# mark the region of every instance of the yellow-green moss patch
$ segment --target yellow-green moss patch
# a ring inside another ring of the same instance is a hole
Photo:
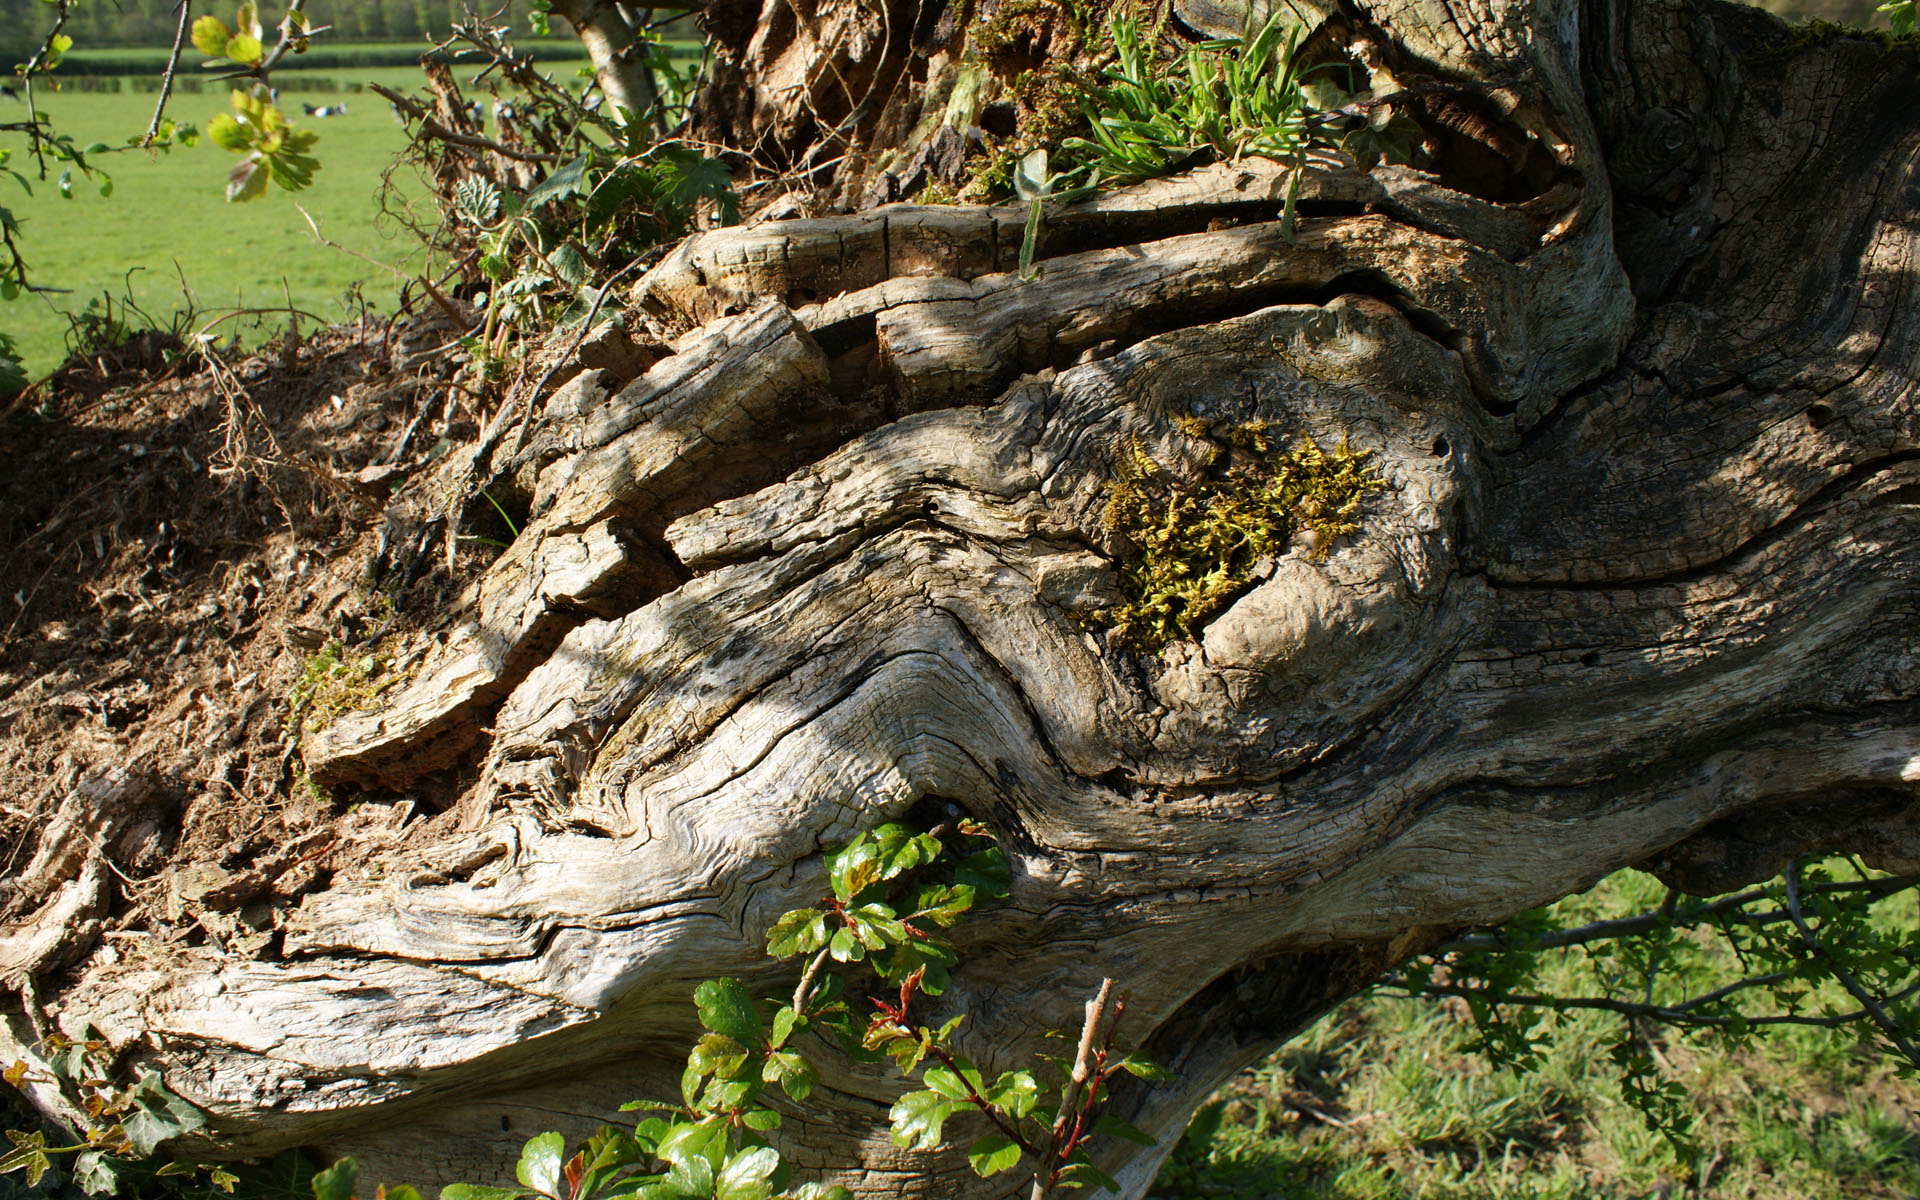
[[[409,680],[418,667],[418,658],[402,666],[398,661],[400,646],[349,652],[339,640],[328,642],[308,658],[289,693],[289,733],[294,737],[328,727],[342,714],[372,707],[385,692]]]
[[[1130,544],[1121,564],[1120,585],[1129,602],[1102,614],[1126,642],[1150,650],[1193,636],[1248,586],[1258,563],[1283,553],[1301,530],[1313,530],[1315,556],[1323,555],[1335,538],[1357,531],[1360,502],[1381,483],[1367,466],[1368,453],[1351,451],[1345,440],[1330,452],[1310,438],[1284,439],[1267,423],[1253,423],[1231,432],[1232,452],[1221,449],[1216,458],[1227,460],[1224,473],[1197,481],[1182,479],[1154,460],[1136,440],[1128,442],[1106,516],[1107,526]]]

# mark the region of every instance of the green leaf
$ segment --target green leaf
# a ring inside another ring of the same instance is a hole
[[[745,1150],[728,1160],[716,1180],[716,1200],[768,1200],[772,1191],[770,1178],[781,1164],[781,1156],[769,1147],[757,1147]]]
[[[570,287],[578,288],[590,280],[591,269],[585,258],[575,246],[567,242],[547,256],[547,260],[560,281]]]
[[[827,940],[826,913],[818,908],[801,908],[783,914],[770,929],[767,936],[769,955],[782,959],[798,955],[815,953],[825,945]]]
[[[738,1078],[748,1059],[748,1049],[734,1039],[723,1034],[709,1032],[700,1038],[688,1056],[688,1068],[703,1075],[719,1075],[725,1078]]]
[[[701,200],[714,200],[718,208],[721,224],[730,225],[738,222],[738,199],[733,190],[731,173],[723,161],[688,150],[671,148],[662,152],[663,161],[671,166],[669,203],[676,208],[690,212]]]
[[[857,836],[839,852],[827,856],[829,875],[836,896],[844,903],[851,903],[870,887],[894,878],[914,867],[933,860],[941,851],[940,843],[929,835],[919,834],[900,824],[889,823]]]
[[[158,1073],[148,1072],[127,1092],[135,1110],[123,1119],[123,1127],[134,1154],[143,1158],[151,1156],[160,1144],[172,1138],[198,1129],[205,1125],[205,1117],[195,1106],[165,1088]]]
[[[717,1078],[709,1082],[698,1107],[702,1112],[715,1113],[727,1112],[744,1106],[758,1096],[765,1086],[760,1080],[752,1078],[731,1079]]]
[[[1119,1184],[1087,1162],[1076,1162],[1065,1168],[1060,1175],[1060,1183],[1066,1187],[1081,1188],[1096,1186],[1115,1193],[1120,1191]]]
[[[50,1165],[50,1161],[43,1149],[37,1146],[23,1146],[0,1158],[0,1174],[23,1169],[26,1173],[28,1187],[37,1187]]]
[[[981,1085],[979,1073],[961,1060],[955,1060],[957,1065],[961,1065],[965,1077],[963,1081],[962,1074],[943,1066],[930,1067],[923,1076],[923,1081],[929,1089],[948,1099],[961,1102],[970,1102],[971,1097],[967,1086],[970,1082],[977,1090]]]
[[[338,1160],[329,1167],[316,1173],[311,1179],[311,1188],[315,1200],[352,1200],[357,1174],[357,1161],[350,1156]]]
[[[1012,178],[1016,198],[1023,202],[1037,202],[1047,196],[1051,189],[1051,177],[1049,173],[1049,151],[1043,147],[1026,154],[1016,165]]]
[[[779,1084],[788,1096],[796,1102],[804,1101],[817,1081],[819,1075],[811,1063],[798,1053],[790,1051],[776,1051],[768,1055],[763,1068],[762,1076],[765,1082]]]
[[[1012,1168],[1018,1163],[1022,1153],[1019,1146],[1004,1136],[993,1134],[979,1139],[968,1149],[967,1156],[970,1165],[977,1175],[984,1178]]]
[[[763,1132],[778,1128],[781,1124],[781,1116],[776,1110],[764,1108],[752,1108],[741,1115],[741,1121],[748,1129]]]
[[[656,1196],[663,1200],[698,1200],[714,1195],[716,1173],[712,1164],[704,1157],[692,1157],[673,1163],[662,1190],[658,1192],[648,1191],[640,1194],[651,1200]]]
[[[841,928],[833,934],[828,947],[830,956],[836,961],[843,962],[863,961],[866,956],[866,949],[849,929]]]
[[[879,877],[874,863],[878,856],[878,850],[866,832],[858,835],[843,848],[826,856],[830,883],[836,898],[843,903],[850,903],[855,895]],[[845,961],[836,953],[835,958]]]
[[[229,172],[226,193],[227,202],[243,202],[255,199],[262,195],[271,176],[271,169],[264,160],[256,155],[251,155],[237,164]]]
[[[890,906],[873,903],[857,907],[847,913],[848,928],[869,951],[881,950],[907,940],[910,936]]]
[[[235,152],[242,152],[249,147],[249,139],[247,133],[236,118],[228,114],[222,113],[213,117],[208,124],[207,135],[220,148]]]
[[[1151,1147],[1157,1144],[1157,1140],[1131,1124],[1111,1116],[1101,1116],[1096,1122],[1095,1128],[1097,1133],[1122,1139],[1143,1146]]]
[[[71,168],[63,170],[57,181],[57,189],[62,198],[71,199],[73,194],[72,187],[72,175]]]
[[[747,1047],[758,1047],[765,1042],[764,1028],[751,995],[737,979],[723,978],[704,982],[696,988],[694,997],[701,1023],[708,1029],[725,1035]]]
[[[1039,1083],[1030,1071],[1016,1070],[1003,1073],[993,1084],[983,1090],[986,1099],[996,1107],[1016,1117],[1023,1118],[1033,1111],[1039,1095]]]
[[[530,210],[549,201],[585,194],[589,189],[586,173],[591,157],[583,154],[557,168],[544,180],[527,193],[524,199],[525,208]]]
[[[260,40],[247,34],[239,34],[229,39],[223,49],[224,57],[238,63],[249,65],[257,63],[264,57],[264,47]]]
[[[448,1185],[441,1190],[440,1200],[520,1200],[530,1194],[523,1190],[483,1186],[460,1183]]]
[[[109,1196],[119,1194],[123,1183],[121,1172],[108,1154],[98,1149],[84,1152],[76,1156],[72,1169],[72,1179],[86,1194],[96,1196]]]
[[[208,58],[223,58],[227,44],[234,36],[226,25],[216,17],[210,15],[198,18],[192,25],[191,38],[193,46]]]
[[[963,884],[931,886],[922,890],[916,900],[913,919],[925,918],[944,928],[951,926],[974,906],[975,892],[973,887]]]
[[[99,187],[99,194],[104,198],[112,196],[114,187],[111,177],[103,174],[101,180]]]
[[[717,1169],[724,1160],[727,1143],[727,1125],[724,1119],[708,1119],[697,1123],[689,1122],[676,1123],[661,1139],[655,1153],[659,1159],[677,1167],[697,1162],[706,1165],[706,1178],[711,1182]]]
[[[809,1023],[809,1019],[789,1006],[783,1006],[775,1011],[772,1023],[772,1032],[769,1042],[770,1048],[777,1049],[783,1046],[795,1032],[804,1032]]]
[[[258,40],[263,37],[263,30],[258,14],[258,7],[254,0],[246,0],[237,7],[235,28],[238,32]]]
[[[617,1173],[620,1168],[640,1161],[641,1149],[635,1138],[623,1130],[604,1124],[585,1144],[576,1160],[580,1165],[572,1190],[574,1196],[586,1198],[597,1195],[605,1183]]]
[[[1149,1081],[1160,1082],[1170,1081],[1176,1077],[1172,1072],[1147,1060],[1130,1055],[1121,1060],[1116,1066],[1135,1076]]]
[[[1008,895],[1010,884],[1010,871],[1003,852],[996,845],[962,859],[955,867],[955,883],[973,888],[977,900],[1003,898]]]
[[[890,1108],[891,1136],[896,1145],[919,1150],[929,1150],[940,1146],[943,1123],[962,1106],[932,1091],[914,1091],[904,1095]]]
[[[551,1131],[539,1135],[526,1142],[516,1167],[516,1177],[521,1184],[534,1191],[557,1197],[560,1192],[562,1166],[565,1160],[565,1139],[560,1132]]]

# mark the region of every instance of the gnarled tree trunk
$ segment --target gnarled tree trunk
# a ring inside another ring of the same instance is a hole
[[[1428,134],[1429,170],[1316,156],[1304,166],[1297,240],[1281,233],[1288,167],[1228,162],[1048,211],[1034,280],[1017,271],[1022,210],[867,204],[916,189],[1003,117],[1024,137],[1045,117],[1016,73],[1085,46],[1065,7],[860,0],[742,0],[709,9],[720,65],[696,118],[703,135],[832,198],[811,217],[708,232],[678,247],[635,287],[635,317],[676,338],[667,357],[584,370],[493,461],[525,491],[532,517],[412,684],[307,740],[308,767],[377,806],[424,772],[480,764],[457,831],[342,875],[290,912],[274,953],[247,960],[198,950],[83,969],[63,982],[62,1022],[92,1021],[211,1115],[208,1137],[235,1154],[319,1143],[390,1179],[495,1181],[531,1131],[589,1128],[636,1094],[669,1095],[687,1042],[693,982],[728,972],[776,985],[761,948],[768,923],[821,891],[821,850],[878,821],[955,805],[997,830],[1015,868],[1012,899],[965,928],[952,1005],[988,1066],[1007,1067],[1114,974],[1132,994],[1127,1024],[1178,1081],[1118,1095],[1161,1148],[1101,1145],[1100,1162],[1137,1195],[1210,1089],[1389,965],[1462,924],[1495,921],[1639,863],[1694,891],[1771,874],[1790,853],[1828,844],[1913,867],[1920,683],[1916,266],[1920,79],[1914,47],[1839,36],[1808,44],[1756,9],[1697,0],[1501,0],[1471,8],[1403,0],[1331,13],[1323,33],[1401,84],[1445,83],[1406,105]],[[1235,428],[1255,422],[1369,453],[1380,480],[1350,537],[1277,555],[1198,636],[1148,651],[1106,624],[1129,548],[1104,514],[1133,451],[1199,478]],[[785,1129],[795,1160],[870,1195],[1001,1196],[953,1155],[906,1155],[885,1138],[890,1075],[849,1070]],[[1179,0],[1169,29],[1217,34],[1245,23],[1239,1]]]

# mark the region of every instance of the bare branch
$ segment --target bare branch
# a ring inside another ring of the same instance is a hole
[[[1798,861],[1788,865],[1785,875],[1789,914],[1807,949],[1826,962],[1834,977],[1861,1006],[1864,1013],[1888,1040],[1912,1064],[1920,1067],[1920,1051],[1906,1035],[1900,1024],[1885,1008],[1881,1001],[1872,994],[1819,939],[1802,915]]]
[[[1593,922],[1582,926],[1550,932],[1519,943],[1499,931],[1464,936],[1441,943],[1429,953],[1437,955],[1453,952],[1486,952],[1557,949],[1599,941],[1638,936],[1663,927],[1690,928],[1733,913],[1730,919],[1745,925],[1763,925],[1791,919],[1785,909],[1749,914],[1735,911],[1766,896],[1765,890],[1757,888],[1720,898],[1697,908],[1674,912],[1664,905],[1660,911],[1622,918]],[[1864,893],[1877,900],[1920,885],[1920,873],[1860,881],[1831,881],[1805,889],[1810,893],[1829,894]]]
[[[1870,1018],[1865,1010],[1819,1016],[1785,1013],[1746,1017],[1704,1015],[1690,1010],[1712,998],[1778,978],[1762,976],[1744,980],[1679,1006],[1649,1004],[1602,997],[1564,997],[1500,992],[1495,990],[1437,983],[1415,984],[1394,977],[1384,981],[1382,987],[1399,988],[1403,999],[1428,994],[1483,1000],[1490,1004],[1558,1010],[1577,1009],[1603,1011],[1685,1027],[1727,1027],[1741,1022],[1750,1027],[1789,1025],[1836,1027]]]
[[[1086,1004],[1084,1022],[1071,1073],[1063,1087],[1061,1100],[1044,1161],[1038,1164],[1029,1200],[1043,1200],[1058,1169],[1066,1143],[1081,1104],[1081,1096],[1092,1073],[1094,1049],[1105,1023],[1114,985],[1113,978],[1104,978],[1096,997]]]
[[[191,0],[179,0],[177,7],[178,16],[175,35],[167,62],[163,71],[160,91],[154,112],[148,128],[140,143],[143,148],[151,145],[157,136],[173,86],[175,74],[189,26],[191,11]]]
[[[492,140],[454,132],[425,114],[419,106],[407,98],[379,84],[369,83],[368,88],[394,104],[410,117],[420,122],[420,136],[447,143],[486,151],[513,160],[530,163],[550,163],[560,161],[560,155],[525,152],[508,147]]]

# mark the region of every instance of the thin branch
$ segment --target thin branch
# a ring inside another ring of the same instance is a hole
[[[1061,1152],[1068,1134],[1074,1127],[1081,1095],[1091,1074],[1094,1049],[1105,1020],[1114,985],[1112,978],[1105,978],[1095,998],[1087,1003],[1084,1022],[1071,1073],[1063,1087],[1060,1104],[1052,1130],[1045,1160],[1038,1164],[1029,1200],[1044,1200],[1058,1169]]]
[[[176,31],[169,57],[163,72],[160,91],[154,112],[148,128],[140,143],[143,148],[150,146],[157,136],[173,86],[175,74],[189,26],[191,10],[191,0],[179,0],[177,5],[178,17]]]
[[[1725,1027],[1740,1022],[1747,1026],[1796,1025],[1818,1027],[1835,1027],[1855,1023],[1871,1016],[1864,1010],[1815,1017],[1796,1014],[1772,1014],[1749,1017],[1703,1015],[1689,1010],[1709,998],[1704,996],[1680,1006],[1665,1006],[1616,1000],[1604,997],[1565,997],[1503,993],[1495,990],[1437,983],[1417,985],[1396,978],[1383,981],[1381,986],[1400,989],[1403,999],[1423,995],[1453,996],[1468,999],[1481,999],[1492,1005],[1543,1008],[1555,1010],[1578,1009],[1610,1012],[1630,1017],[1656,1020],[1681,1027]],[[1757,977],[1720,990],[1727,993],[1756,985],[1766,977]],[[1920,982],[1902,992],[1901,996],[1920,989]]]
[[[1882,1034],[1915,1066],[1920,1066],[1920,1051],[1906,1035],[1900,1024],[1817,937],[1802,915],[1799,880],[1799,865],[1797,861],[1789,864],[1785,873],[1788,911],[1807,948],[1826,962],[1833,975],[1858,1003]]]
[[[53,42],[61,33],[69,17],[72,0],[58,0],[59,8],[58,15],[53,26],[37,51],[20,69],[29,122],[32,127],[30,139],[42,182],[47,178],[47,165],[45,160],[43,144],[48,139],[39,129],[40,120],[34,96],[33,75],[36,70],[51,70],[47,65],[53,53]]]
[[[981,1095],[957,1064],[952,1054],[937,1045],[930,1045],[927,1052],[940,1061],[961,1083],[970,1103],[979,1111],[1009,1140],[1029,1154],[1038,1156],[1040,1150],[1026,1138],[1015,1125],[1009,1123],[998,1107]]]
[[[363,253],[332,241],[324,236],[315,220],[302,205],[296,202],[294,206],[309,225],[316,239],[321,245],[350,255],[388,272],[397,280],[407,277],[407,273],[403,273],[399,269]]]
[[[560,161],[560,156],[553,154],[523,152],[491,140],[450,130],[431,117],[425,115],[423,110],[409,99],[377,83],[370,83],[366,86],[420,122],[420,136],[447,143],[486,151],[513,160],[529,163],[551,163]]]
[[[811,998],[814,982],[828,960],[830,952],[828,948],[822,948],[805,970],[793,994],[791,1005],[793,1011],[797,1014],[802,1014],[807,1000]]]
[[[1766,897],[1766,890],[1757,888],[1718,899],[1696,908],[1674,912],[1663,905],[1661,911],[1632,917],[1598,921],[1574,928],[1555,931],[1516,943],[1499,932],[1469,935],[1441,943],[1429,952],[1434,955],[1462,951],[1546,950],[1586,944],[1590,942],[1636,936],[1665,927],[1690,928]],[[1862,881],[1830,881],[1805,889],[1810,894],[1865,893],[1878,899],[1920,885],[1920,873]],[[1763,913],[1738,915],[1735,919],[1743,924],[1760,925],[1791,919],[1785,910],[1772,910]]]
[[[275,46],[255,68],[255,76],[264,82],[268,73],[291,51],[295,43],[330,28],[326,26],[310,29],[303,27],[296,34],[294,30],[294,16],[302,11],[305,0],[289,0],[288,8],[278,25],[279,38]]]

